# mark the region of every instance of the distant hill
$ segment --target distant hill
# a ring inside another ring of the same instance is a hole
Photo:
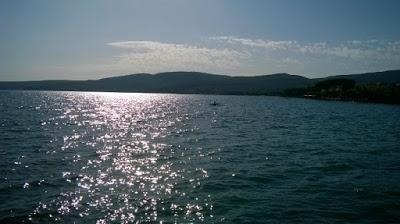
[[[30,81],[16,82],[0,82],[0,90],[41,90],[64,91],[101,91],[124,92],[168,93],[184,93],[207,94],[275,94],[290,88],[302,88],[312,86],[317,82],[326,79],[341,78],[352,79],[358,83],[374,83],[378,82],[383,83],[400,82],[400,70],[391,71],[340,76],[333,76],[321,79],[310,79],[302,76],[286,74],[287,73],[257,76],[244,76],[236,77],[196,72],[170,72],[154,74],[150,74],[144,73],[113,77],[96,80],[75,81],[65,80]]]
[[[395,72],[389,72],[385,73],[380,73],[376,75],[367,74],[361,75],[354,75],[330,77],[317,82],[314,86],[302,88],[294,88],[283,90],[282,96],[296,97],[316,99],[342,101],[353,101],[375,103],[396,104],[400,104],[400,82],[398,82],[398,77]]]
[[[378,72],[370,73],[356,74],[344,75],[334,76],[330,76],[324,79],[348,79],[353,80],[358,84],[379,83],[395,83],[400,82],[400,70],[394,70],[390,71]],[[323,79],[318,79],[321,80]]]

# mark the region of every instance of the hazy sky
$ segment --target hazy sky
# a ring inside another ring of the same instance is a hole
[[[400,1],[394,0],[228,0],[147,0],[140,1],[72,0],[59,1],[53,0],[1,0],[0,8],[0,80],[84,79],[93,79],[109,76],[145,72],[174,71],[178,70],[207,72],[234,75],[257,75],[284,72],[312,77],[394,69],[400,69]]]

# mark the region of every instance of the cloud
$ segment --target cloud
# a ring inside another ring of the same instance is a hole
[[[301,53],[310,56],[329,56],[353,59],[391,58],[400,59],[400,41],[370,40],[363,41],[359,40],[346,41],[338,43],[316,42],[285,41],[280,41],[256,39],[240,38],[228,36],[222,36],[220,37],[212,37],[211,40],[222,41],[232,45],[240,45],[249,47],[253,49],[263,50],[271,52],[276,51],[285,51],[289,53]]]
[[[298,42],[294,41],[275,41],[271,40],[253,39],[240,38],[227,36],[223,36],[219,37],[213,37],[209,39],[220,41],[225,41],[231,44],[239,44],[255,48],[260,48],[276,50],[287,50],[293,47]]]
[[[259,71],[264,71],[268,73],[279,72],[286,72],[298,74],[304,74],[312,77],[328,75],[345,74],[363,72],[378,71],[396,69],[400,68],[400,40],[356,40],[329,42],[316,42],[279,40],[257,39],[244,38],[228,36],[221,36],[219,37],[211,37],[210,40],[214,41],[233,49],[244,49],[250,52],[252,65]]]
[[[155,72],[179,70],[191,70],[213,72],[233,72],[241,66],[241,61],[250,56],[245,52],[241,52],[236,50],[225,48],[220,48],[200,47],[193,45],[168,43],[152,41],[124,41],[122,42],[115,42],[107,43],[107,45],[123,50],[120,55],[115,56],[114,65],[128,69],[144,72]]]
[[[169,71],[197,71],[233,75],[255,75],[285,72],[295,74],[301,74],[311,77],[395,69],[400,69],[400,41],[370,40],[353,40],[338,42],[313,42],[278,40],[258,39],[225,36],[208,38],[204,40],[190,44],[161,42],[157,41],[143,41],[133,40],[105,43],[105,46],[115,49],[113,54],[93,62],[83,63],[79,65],[39,66],[35,69],[31,69],[30,72],[56,74],[72,77],[85,77],[96,78],[114,75],[128,74],[145,72],[154,73]]]

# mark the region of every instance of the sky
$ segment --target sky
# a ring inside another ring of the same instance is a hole
[[[287,73],[301,75],[312,78],[325,76],[400,69],[400,1],[396,0],[219,0],[145,0],[141,1],[113,0],[64,0],[1,0],[0,5],[0,81],[42,80],[53,79],[73,79],[83,80],[137,73],[152,73],[172,71],[196,71],[239,76],[248,76],[278,73]]]

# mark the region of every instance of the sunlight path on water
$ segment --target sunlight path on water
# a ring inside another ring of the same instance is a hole
[[[75,186],[72,190],[65,190],[59,197],[48,204],[41,204],[36,210],[36,214],[43,212],[47,209],[58,209],[54,220],[64,220],[74,216],[96,218],[97,223],[105,223],[109,221],[115,221],[125,223],[139,221],[183,221],[204,220],[204,213],[210,213],[212,206],[210,195],[196,195],[196,189],[207,176],[207,171],[201,167],[190,166],[191,159],[198,159],[198,154],[194,154],[182,145],[168,145],[164,139],[178,137],[188,132],[194,132],[196,129],[185,129],[185,123],[189,122],[196,114],[187,114],[179,108],[181,97],[149,94],[87,93],[70,95],[60,107],[60,115],[49,120],[65,122],[78,128],[71,128],[72,132],[64,136],[61,152],[55,151],[51,153],[65,153],[65,160],[71,161],[70,170],[63,171],[62,176],[66,181]]]

